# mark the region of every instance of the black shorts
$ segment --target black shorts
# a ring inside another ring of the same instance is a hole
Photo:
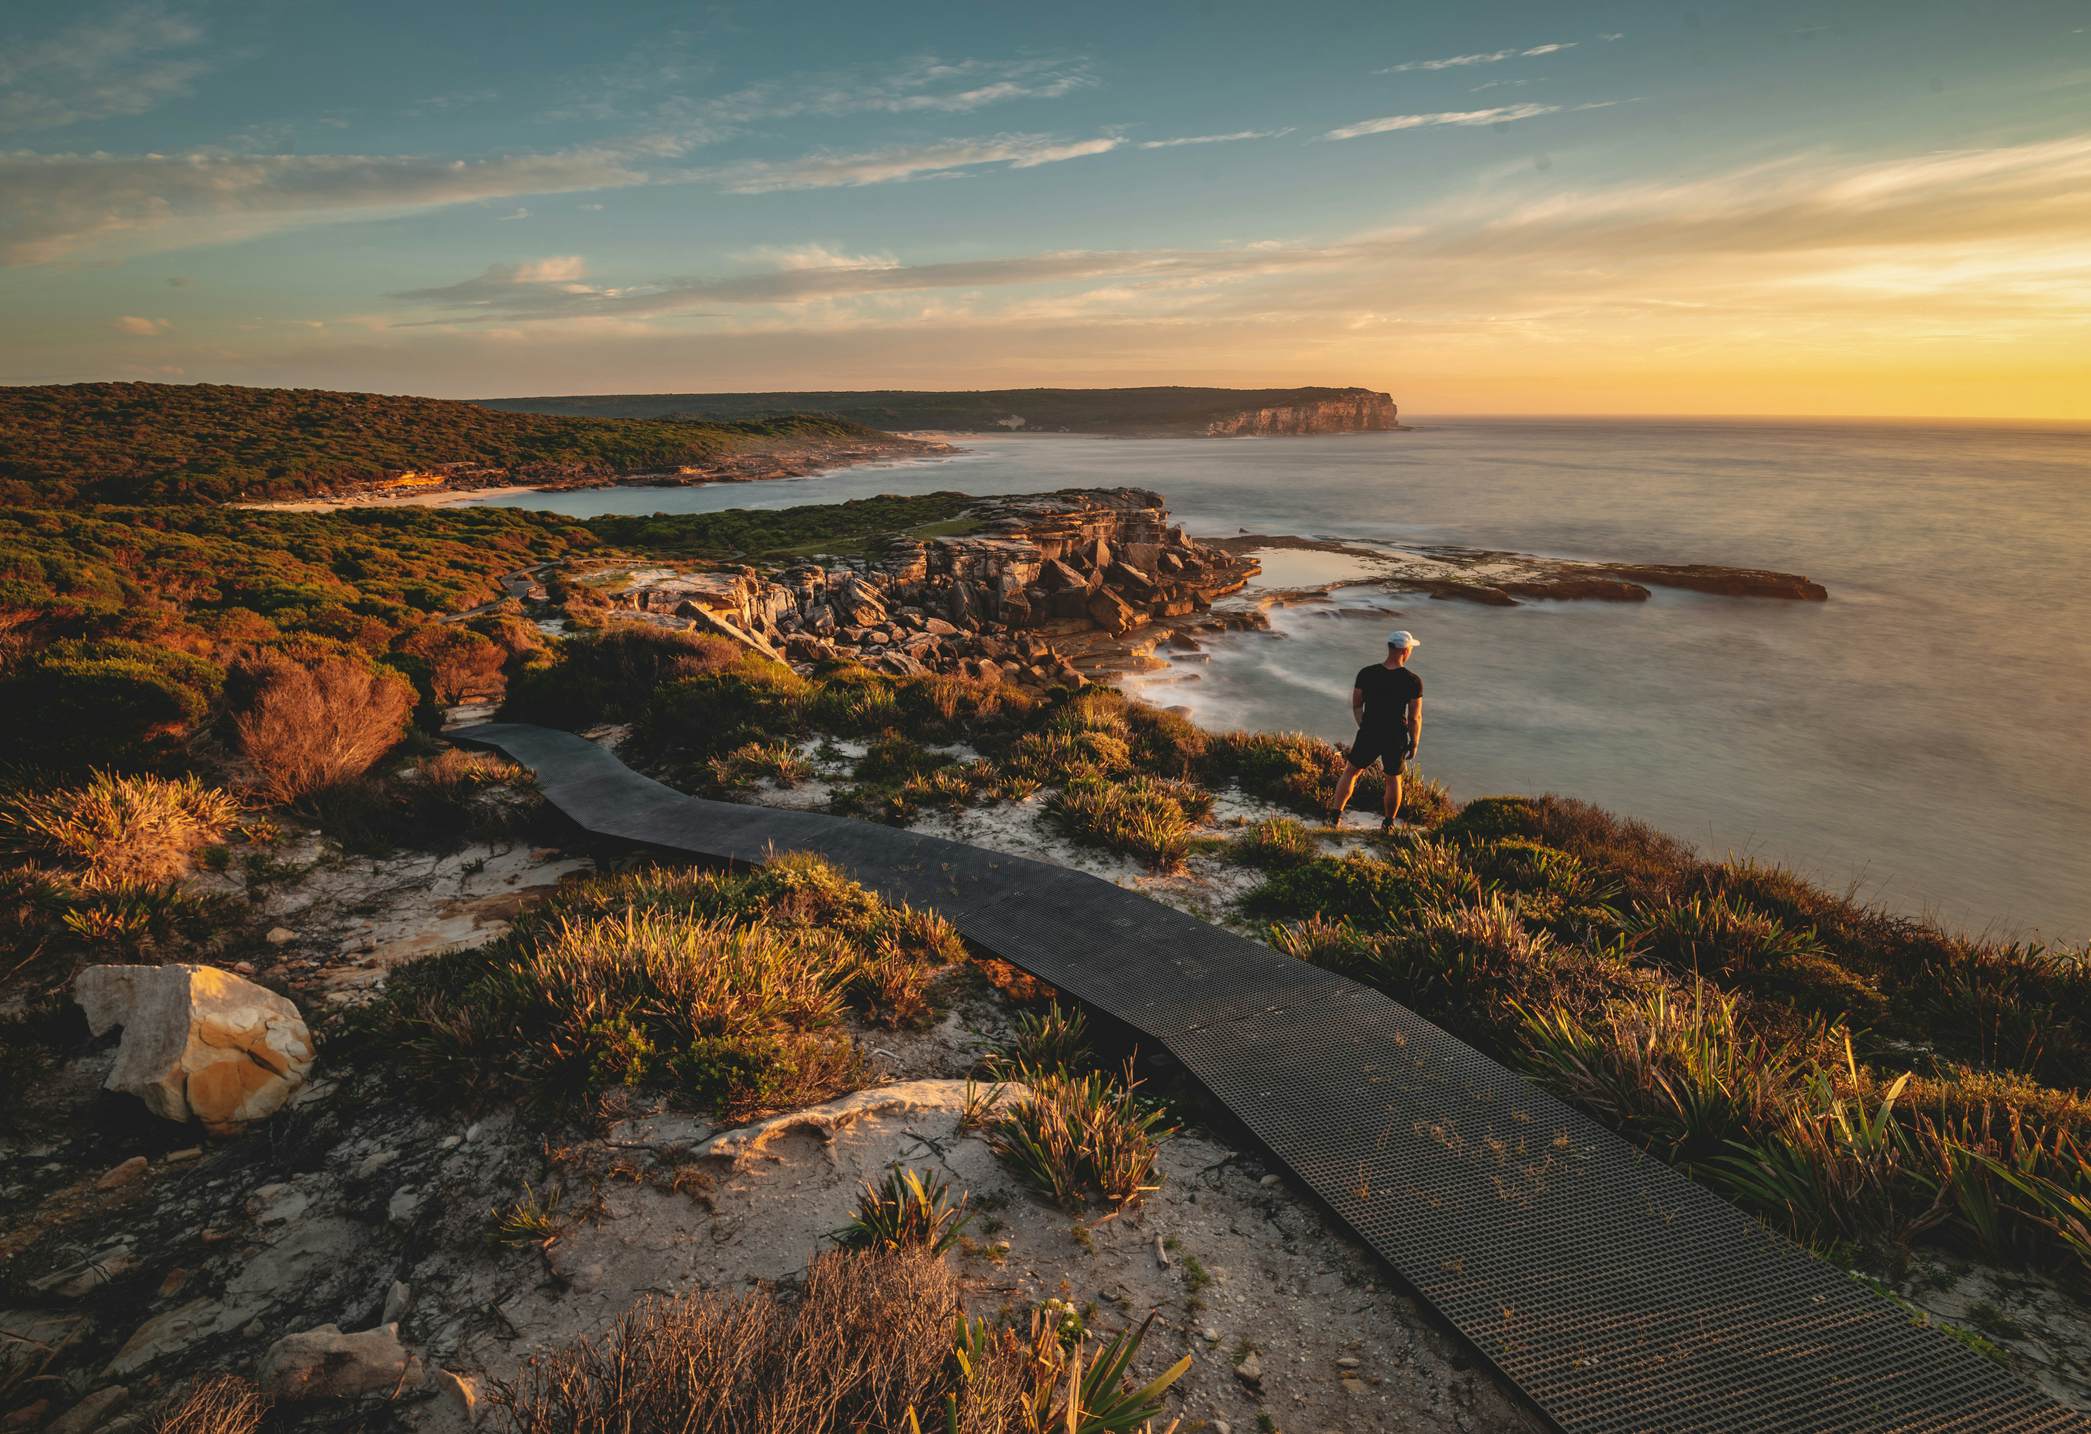
[[[1404,730],[1387,733],[1378,733],[1360,729],[1347,754],[1349,767],[1361,769],[1371,766],[1375,761],[1382,763],[1388,776],[1402,775],[1408,754],[1408,733]]]

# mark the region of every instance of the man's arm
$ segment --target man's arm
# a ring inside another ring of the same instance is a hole
[[[1413,756],[1419,747],[1422,724],[1422,698],[1415,698],[1410,705],[1409,727],[1409,755]]]
[[[1362,727],[1363,723],[1365,700],[1365,694],[1362,689],[1354,687],[1351,697],[1351,708],[1353,715],[1354,725]]]

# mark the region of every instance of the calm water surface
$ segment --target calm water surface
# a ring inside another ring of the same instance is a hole
[[[1113,440],[1073,437],[966,438],[957,457],[761,484],[528,495],[500,501],[576,514],[773,507],[948,488],[983,494],[1118,483],[1159,489],[1193,534],[1263,532],[1362,540],[1434,541],[1577,557],[1758,566],[1804,572],[1830,588],[1828,604],[1733,600],[1659,590],[1648,604],[1532,603],[1507,610],[1345,589],[1339,607],[1380,608],[1423,639],[1415,664],[1428,686],[1422,768],[1461,795],[1558,790],[1646,819],[1717,854],[1734,850],[1790,864],[1831,885],[1966,930],[2078,943],[2091,935],[2091,428],[1529,420],[1442,422],[1409,433],[1293,440]],[[1143,696],[1188,707],[1205,724],[1305,730],[1347,739],[1349,676],[1378,653],[1380,617],[1341,618],[1324,606],[1275,611],[1272,632],[1220,639],[1208,660],[1144,678]]]

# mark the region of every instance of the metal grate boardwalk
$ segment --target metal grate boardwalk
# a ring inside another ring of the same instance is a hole
[[[1304,964],[1082,872],[853,820],[691,798],[630,770],[611,754],[570,732],[488,723],[453,735],[500,750],[534,771],[545,797],[588,832],[702,858],[758,864],[776,851],[814,850],[888,898],[936,908],[969,939],[1162,1044],[1348,1225],[1562,1429],[1573,1430],[2091,1431],[2091,1422],[2055,1404],[1947,1335],[1913,1325],[1902,1310],[1373,989]]]

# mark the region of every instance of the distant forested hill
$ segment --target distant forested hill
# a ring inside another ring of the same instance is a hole
[[[1225,389],[1170,386],[1104,389],[1022,389],[944,392],[899,390],[572,396],[483,400],[490,407],[514,411],[577,416],[743,420],[791,412],[827,414],[884,429],[983,432],[1010,429],[1127,434],[1199,434],[1258,410],[1274,409],[1343,414],[1342,431],[1395,427],[1394,408],[1388,396],[1362,388]],[[1310,420],[1306,431],[1339,431],[1334,424],[1325,430]]]
[[[62,505],[80,502],[173,502],[296,497],[360,486],[448,464],[506,471],[520,481],[605,477],[706,465],[768,448],[860,440],[876,435],[834,418],[774,414],[749,422],[718,423],[551,416],[502,411],[467,402],[329,391],[137,383],[0,388],[0,503]]]

